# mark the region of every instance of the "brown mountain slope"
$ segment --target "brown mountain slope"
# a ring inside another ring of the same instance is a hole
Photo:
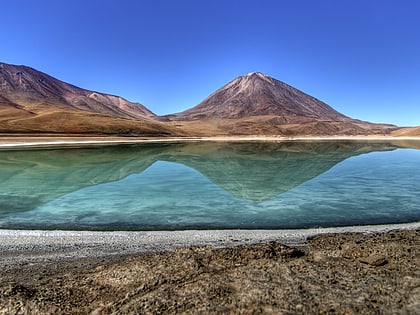
[[[187,130],[191,134],[203,135],[207,133],[214,134],[241,135],[342,135],[386,134],[397,128],[392,125],[374,124],[350,118],[338,112],[323,102],[280,81],[258,72],[254,72],[237,78],[218,90],[196,106],[183,112],[162,117]]]
[[[82,89],[54,78],[46,74],[25,66],[18,66],[0,63],[0,133],[29,133],[94,134],[148,135],[156,135],[161,136],[179,134],[173,131],[174,128],[156,120],[154,114],[141,104],[130,102],[120,97]]]
[[[392,133],[394,136],[409,137],[419,137],[420,135],[420,126],[418,127],[407,127],[401,128],[397,130]]]
[[[338,112],[325,103],[282,82],[257,72],[251,73],[237,78],[221,88],[195,107],[180,113],[158,117],[141,104],[130,102],[120,97],[87,90],[68,84],[29,67],[0,63],[0,133],[25,133],[96,134],[178,136],[259,135],[302,136],[359,135],[388,134],[398,128],[392,125],[376,124],[352,119]]]
[[[65,108],[82,110],[125,118],[152,118],[156,116],[142,104],[130,102],[120,97],[87,90],[69,84],[56,79],[46,74],[25,66],[19,66],[0,63],[0,93],[11,101],[17,103],[29,101],[48,101]]]
[[[281,117],[284,123],[298,123],[312,119],[334,120],[340,121],[349,119],[326,104],[282,82],[258,72],[254,72],[237,78],[221,88],[207,98],[195,107],[175,115],[173,120],[194,120],[214,118],[238,119],[251,116],[268,116],[272,115]]]
[[[17,118],[30,117],[34,115],[35,114],[31,112],[27,110],[26,110],[21,106],[0,95],[0,120],[3,119],[10,119]]]

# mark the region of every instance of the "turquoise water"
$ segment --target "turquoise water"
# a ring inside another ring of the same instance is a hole
[[[282,143],[206,143],[133,145],[84,148],[0,150],[0,228],[32,229],[103,230],[162,230],[197,229],[269,229],[321,227],[411,222],[420,220],[420,150],[403,148],[391,143],[349,142],[287,142]]]

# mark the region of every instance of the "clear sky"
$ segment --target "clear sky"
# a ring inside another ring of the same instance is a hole
[[[216,90],[236,77],[254,71],[259,71],[285,82],[327,103],[339,111],[352,117],[375,122],[386,122],[401,125],[420,125],[420,0],[188,0],[20,0],[16,1],[2,1],[0,5],[0,62],[28,65],[62,80],[84,88],[118,95],[143,104],[157,114],[166,114],[181,111],[194,106]]]

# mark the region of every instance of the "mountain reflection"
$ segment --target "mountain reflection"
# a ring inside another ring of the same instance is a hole
[[[158,160],[179,163],[195,169],[221,188],[238,198],[255,203],[270,199],[291,189],[325,172],[338,163],[352,156],[375,151],[391,150],[398,147],[389,143],[355,142],[293,142],[271,143],[267,142],[251,143],[188,143],[125,145],[85,148],[41,149],[0,151],[0,214],[32,210],[36,207],[79,189],[104,183],[120,180],[132,174],[141,173]]]
[[[391,150],[396,148],[385,143],[325,142],[289,142],[277,143],[262,142],[258,143],[218,143],[186,144],[167,155],[160,155],[159,159],[183,164],[196,170],[205,176],[217,185],[236,197],[254,203],[265,201],[281,194],[325,172],[338,163],[352,156],[375,151]]]
[[[153,147],[145,147],[140,150],[135,147],[111,147],[87,148],[48,149],[13,151],[0,151],[0,214],[21,211],[27,211],[61,196],[85,187],[119,180],[131,174],[141,172],[148,168],[155,160]]]

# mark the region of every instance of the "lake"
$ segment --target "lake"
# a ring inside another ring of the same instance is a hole
[[[273,229],[323,227],[414,222],[420,220],[420,150],[411,148],[406,142],[401,149],[399,142],[381,142],[353,141],[291,142],[206,142],[118,145],[84,147],[0,149],[0,229],[126,230],[238,229]]]

